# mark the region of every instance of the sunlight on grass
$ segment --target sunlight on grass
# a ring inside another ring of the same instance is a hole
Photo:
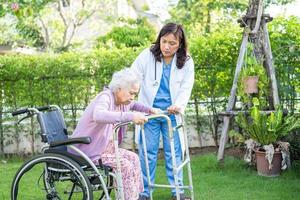
[[[243,161],[232,157],[225,157],[224,167],[219,165],[214,154],[206,154],[208,155],[194,156],[192,158],[192,166],[195,200],[238,200],[242,199],[261,200],[280,200],[299,199],[300,193],[300,167],[299,163],[294,162],[291,170],[283,172],[281,176],[276,178],[271,178],[261,177],[257,175],[255,169],[246,165]],[[8,160],[6,164],[2,163],[0,165],[0,199],[6,200],[10,199],[10,186],[14,175],[22,163],[20,160],[12,159],[13,160]],[[167,184],[167,179],[165,174],[164,161],[159,159],[156,178],[156,183],[163,184]],[[166,189],[156,188],[153,194],[154,199],[162,200],[166,200],[170,199],[171,195],[170,189]],[[32,180],[27,183],[33,186],[28,189],[28,194],[34,194],[37,188],[36,181]],[[187,174],[185,171],[185,184],[187,184]]]

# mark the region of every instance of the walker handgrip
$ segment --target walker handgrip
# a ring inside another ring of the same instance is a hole
[[[35,108],[40,111],[48,110],[52,107],[48,106],[43,106],[41,107]]]
[[[158,114],[169,115],[171,114],[166,110],[163,110]]]
[[[12,116],[15,116],[29,112],[28,108],[24,109],[23,109],[12,112]]]

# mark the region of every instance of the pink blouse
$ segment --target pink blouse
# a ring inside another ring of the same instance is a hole
[[[86,136],[91,138],[91,144],[79,144],[75,146],[85,153],[93,162],[97,162],[100,158],[102,153],[106,148],[113,133],[113,128],[114,124],[121,122],[125,122],[133,120],[133,113],[129,110],[133,110],[150,114],[150,108],[136,102],[133,102],[128,105],[122,105],[117,107],[115,104],[115,100],[113,92],[109,89],[105,89],[98,94],[95,98],[87,107],[81,117],[71,137],[86,137]],[[119,129],[123,131],[122,135],[125,133],[125,128]],[[74,153],[71,149],[70,152]]]

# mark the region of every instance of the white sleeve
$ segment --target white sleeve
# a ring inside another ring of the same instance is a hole
[[[173,104],[181,108],[181,112],[184,112],[186,105],[187,105],[190,98],[194,82],[194,63],[192,58],[190,57],[188,61],[185,63],[184,70],[184,77],[182,82],[180,88],[177,93],[176,102]]]

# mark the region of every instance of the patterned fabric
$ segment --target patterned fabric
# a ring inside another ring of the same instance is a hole
[[[119,149],[121,168],[123,187],[124,192],[125,200],[137,200],[139,196],[139,193],[143,191],[143,183],[141,174],[141,170],[139,158],[137,154],[133,152],[129,151],[125,149],[119,148]],[[113,168],[114,171],[117,168],[116,163],[115,150],[113,142],[110,142],[107,147],[105,151],[102,153],[101,157],[103,164],[107,165]]]

